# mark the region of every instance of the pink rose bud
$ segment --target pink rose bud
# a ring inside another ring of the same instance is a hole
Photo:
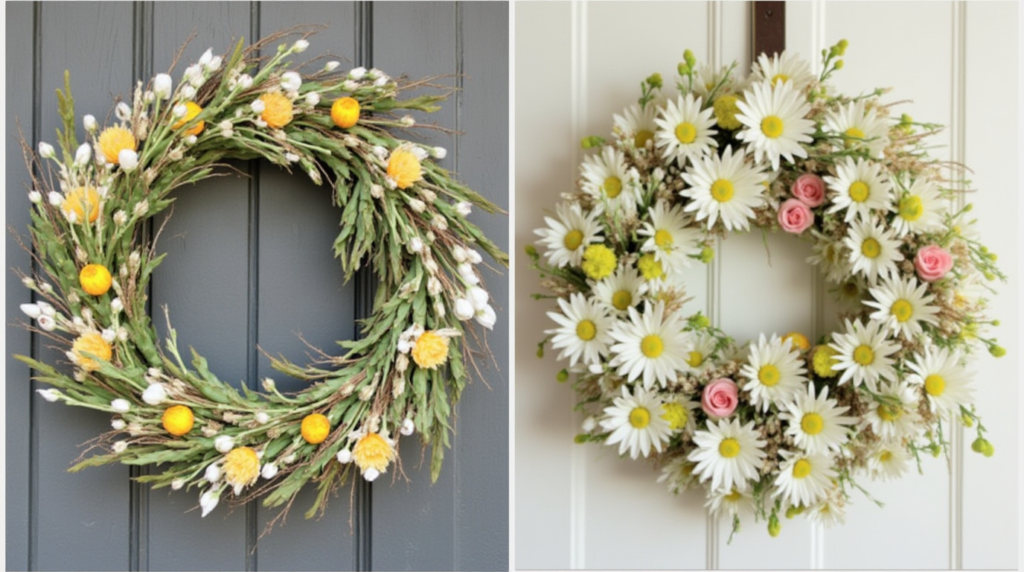
[[[794,197],[809,207],[813,208],[821,205],[825,199],[825,185],[823,180],[817,175],[808,173],[799,176],[790,189]]]
[[[929,245],[918,250],[916,255],[914,261],[918,276],[924,281],[929,282],[933,282],[941,278],[952,269],[953,265],[952,255],[946,250],[936,245]]]
[[[733,380],[726,378],[719,378],[712,381],[704,388],[702,396],[701,405],[704,412],[711,417],[720,418],[727,417],[733,413],[737,406],[738,402],[738,389],[737,385]]]
[[[778,213],[778,221],[781,227],[787,232],[795,234],[800,234],[813,224],[814,220],[814,214],[805,203],[797,199],[787,199],[780,207]]]

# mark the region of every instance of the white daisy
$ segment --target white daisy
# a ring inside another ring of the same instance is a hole
[[[635,306],[640,302],[641,298],[647,291],[647,285],[638,271],[632,267],[620,266],[612,275],[597,282],[592,287],[592,293],[594,298],[616,313],[625,313],[628,308]]]
[[[655,121],[658,107],[654,102],[649,102],[642,110],[640,104],[633,104],[623,110],[623,115],[613,114],[613,133],[621,145],[628,149],[647,149],[649,143],[653,141],[657,130],[657,125]]]
[[[678,494],[697,482],[696,478],[693,472],[695,464],[689,461],[684,457],[675,457],[662,468],[662,473],[657,480],[658,483],[665,483],[672,494]]]
[[[791,340],[782,341],[776,333],[768,341],[762,332],[758,342],[751,347],[749,362],[741,367],[740,374],[750,380],[741,389],[750,392],[751,404],[765,412],[772,403],[781,408],[783,403],[791,400],[803,391],[803,384],[808,381],[805,375],[807,371],[802,362],[799,351],[793,349]]]
[[[718,132],[712,128],[716,121],[711,108],[701,110],[702,98],[694,98],[692,93],[685,96],[679,95],[677,102],[669,100],[666,106],[661,112],[661,118],[655,120],[658,127],[655,136],[656,146],[661,149],[662,157],[667,160],[675,158],[681,167],[688,159],[692,162],[708,153],[711,147],[717,147],[717,143],[712,137]]]
[[[899,479],[909,468],[910,455],[902,444],[896,443],[886,443],[882,442],[868,458],[868,467],[869,473],[873,479],[879,479],[885,481]]]
[[[682,176],[688,187],[679,193],[691,199],[685,208],[686,212],[697,211],[696,220],[707,220],[709,230],[720,217],[727,230],[748,230],[750,219],[754,218],[753,209],[764,205],[764,173],[745,163],[745,156],[740,150],[734,154],[729,145],[721,156],[712,155],[694,162]]]
[[[816,398],[813,384],[807,384],[807,393],[798,395],[794,401],[785,405],[785,411],[780,413],[779,419],[789,422],[785,434],[792,436],[795,444],[806,452],[811,454],[838,451],[841,445],[847,441],[849,426],[856,422],[855,418],[841,415],[850,408],[846,406],[837,406],[836,400],[828,398],[828,385],[824,386],[820,394]]]
[[[581,166],[582,182],[582,191],[593,197],[596,203],[606,204],[609,212],[624,209],[628,212],[633,212],[638,198],[636,181],[627,168],[624,154],[613,146],[604,146],[599,154],[586,156]]]
[[[715,367],[713,356],[717,346],[718,340],[714,337],[705,333],[699,332],[694,335],[693,346],[687,357],[686,364],[689,366],[688,371],[697,373],[709,370]]]
[[[834,357],[837,362],[832,369],[836,371],[843,371],[837,384],[842,384],[852,380],[853,386],[858,387],[863,383],[873,392],[877,392],[877,383],[880,378],[890,381],[897,380],[897,373],[893,366],[894,360],[891,356],[901,348],[900,344],[886,339],[886,329],[883,323],[872,320],[865,325],[860,320],[853,322],[845,320],[845,333],[833,333],[833,342],[829,345],[838,352]]]
[[[875,301],[865,301],[864,305],[877,309],[869,318],[884,323],[893,335],[900,335],[909,340],[923,333],[922,323],[927,323],[934,326],[938,324],[937,316],[938,308],[932,305],[935,296],[924,294],[929,285],[925,282],[919,285],[915,277],[911,276],[904,279],[886,280],[879,286],[870,288],[869,292]]]
[[[702,482],[711,479],[710,490],[747,490],[750,480],[755,480],[759,478],[761,464],[765,454],[762,449],[767,442],[758,439],[760,434],[754,427],[753,420],[743,427],[735,416],[731,421],[722,419],[715,423],[708,421],[706,431],[697,431],[692,439],[698,448],[688,455],[688,460],[698,463],[694,470]]]
[[[899,200],[897,214],[894,218],[892,224],[897,236],[902,237],[909,232],[917,234],[940,231],[944,228],[943,215],[948,202],[941,198],[937,185],[933,181],[923,178],[918,178]]]
[[[933,411],[943,414],[958,414],[960,406],[971,402],[973,390],[970,373],[961,365],[962,356],[959,351],[952,351],[946,348],[925,347],[923,354],[916,355],[907,365],[913,373],[907,376],[906,381],[911,384],[922,386]]]
[[[840,135],[843,139],[847,149],[866,148],[871,158],[882,159],[884,149],[889,145],[888,130],[888,125],[885,118],[879,117],[875,108],[866,109],[865,100],[857,100],[828,113],[826,119],[827,129]]]
[[[671,206],[665,201],[659,201],[649,212],[649,220],[636,232],[647,239],[641,245],[641,252],[653,252],[666,271],[680,270],[691,265],[690,257],[700,254],[701,231],[688,227],[682,207],[678,205]]]
[[[606,418],[601,421],[601,426],[611,432],[605,442],[608,445],[619,444],[619,455],[623,454],[628,450],[632,460],[639,456],[648,457],[652,447],[660,453],[662,449],[662,444],[668,441],[671,434],[668,423],[657,414],[661,411],[661,403],[654,391],[649,393],[639,386],[635,387],[632,396],[624,385],[621,397],[615,397],[613,407],[605,408]]]
[[[582,294],[573,293],[568,302],[562,298],[557,299],[562,313],[550,312],[546,314],[561,327],[548,330],[544,333],[555,336],[551,339],[553,349],[563,349],[557,359],[569,358],[571,368],[580,359],[586,364],[598,364],[607,353],[611,339],[609,333],[616,320],[608,315],[608,310],[592,298],[588,298]]]
[[[685,361],[692,344],[690,334],[683,331],[684,321],[680,312],[674,312],[666,316],[665,303],[660,301],[653,305],[645,300],[643,315],[631,306],[628,310],[630,321],[617,321],[610,334],[615,342],[611,349],[614,356],[609,363],[609,367],[618,368],[618,374],[626,377],[630,383],[642,376],[644,387],[649,389],[657,382],[663,387],[676,378],[677,373],[686,369]]]
[[[844,157],[842,161],[836,164],[836,177],[828,176],[823,177],[829,188],[837,193],[832,199],[832,205],[827,212],[834,213],[846,209],[845,222],[851,222],[858,214],[863,221],[869,218],[872,210],[890,211],[892,207],[892,183],[882,174],[881,163],[858,158],[855,163],[850,157]]]
[[[832,486],[832,482],[838,475],[833,468],[833,461],[829,455],[821,454],[808,454],[801,452],[792,452],[784,450],[778,450],[784,461],[780,463],[779,471],[774,483],[776,488],[772,494],[773,497],[783,496],[783,501],[795,506],[809,507],[826,497],[828,491]]]
[[[844,238],[843,243],[849,250],[849,260],[852,265],[852,272],[865,276],[871,284],[877,283],[877,277],[898,276],[898,271],[896,263],[904,259],[903,255],[899,252],[900,241],[892,236],[892,232],[882,225],[863,220],[856,220],[850,224],[848,235]]]
[[[827,497],[817,504],[809,508],[805,513],[807,519],[813,523],[822,524],[827,528],[845,523],[845,504],[839,493],[834,486],[830,491]]]
[[[720,514],[723,509],[732,517],[742,512],[746,514],[752,513],[755,509],[755,505],[751,492],[746,490],[741,490],[734,487],[730,489],[713,490],[708,492],[708,500],[704,506],[709,509],[710,514],[715,515]]]
[[[581,264],[584,251],[589,244],[602,242],[601,226],[597,219],[601,212],[598,208],[584,215],[579,204],[559,203],[556,208],[557,218],[545,217],[548,228],[536,229],[535,233],[543,238],[539,241],[548,249],[545,253],[549,263],[557,268],[568,265],[577,266]]]
[[[743,95],[743,100],[736,102],[740,112],[736,118],[745,126],[737,135],[740,141],[745,141],[754,152],[755,160],[759,162],[765,157],[771,164],[773,170],[778,170],[781,157],[785,157],[790,163],[794,161],[793,157],[807,157],[807,152],[800,144],[812,142],[811,135],[814,131],[814,122],[805,118],[810,110],[805,97],[800,93],[792,88],[790,82],[780,83],[773,88],[769,82],[754,83]]]
[[[870,426],[875,435],[886,441],[899,441],[906,437],[912,437],[921,431],[918,425],[921,419],[917,411],[918,402],[916,393],[908,382],[880,383],[878,394],[884,398],[883,402],[869,404],[861,422],[862,427]]]
[[[781,55],[776,54],[772,56],[762,53],[752,67],[753,77],[760,81],[768,81],[775,87],[780,83],[789,83],[796,91],[800,91],[815,79],[808,62],[795,53],[783,51]]]
[[[838,284],[847,278],[851,273],[852,266],[849,262],[849,253],[842,241],[833,240],[828,236],[812,228],[812,236],[814,237],[813,254],[805,260],[809,263],[819,267],[826,280],[834,284]]]

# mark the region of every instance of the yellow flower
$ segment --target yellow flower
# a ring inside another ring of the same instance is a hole
[[[654,253],[648,253],[641,256],[638,261],[638,267],[641,273],[646,280],[652,280],[660,278],[663,276],[664,272],[661,262],[656,259]]]
[[[836,376],[838,372],[832,367],[840,362],[834,357],[838,352],[829,346],[825,345],[821,345],[815,349],[812,360],[815,373],[821,377],[828,378]]]
[[[305,416],[301,423],[301,433],[303,438],[310,444],[317,444],[321,443],[326,439],[330,432],[330,423],[326,415],[315,413]]]
[[[783,343],[787,339],[791,340],[791,348],[801,351],[807,351],[810,347],[810,343],[807,337],[798,332],[790,332],[782,338]]]
[[[728,94],[717,97],[715,101],[713,107],[718,126],[724,129],[733,130],[739,129],[742,125],[736,117],[740,111],[737,105],[738,97]]]
[[[360,117],[360,105],[356,99],[349,97],[344,97],[334,101],[331,108],[331,118],[336,125],[341,128],[349,128],[356,125]]]
[[[226,454],[223,467],[226,482],[234,487],[236,495],[240,492],[243,487],[253,484],[260,474],[260,467],[258,455],[251,447],[236,447]]]
[[[107,268],[98,264],[87,264],[80,272],[79,278],[82,289],[87,293],[94,296],[101,296],[109,290],[112,284],[112,276]]]
[[[446,363],[449,347],[449,341],[447,337],[438,334],[433,331],[427,331],[419,336],[411,352],[413,360],[420,368],[433,369]]]
[[[172,435],[177,436],[182,436],[188,433],[194,427],[194,415],[192,411],[189,407],[182,405],[175,405],[166,409],[162,416],[162,424],[165,430]]]
[[[586,275],[595,280],[600,280],[612,274],[617,266],[617,260],[616,256],[612,250],[602,244],[589,245],[584,252],[583,259],[582,268]]]
[[[119,154],[122,150],[129,149],[133,151],[137,151],[137,143],[134,137],[130,131],[122,127],[109,127],[103,131],[99,137],[99,146],[108,163],[115,164],[119,164]]]
[[[203,110],[199,105],[191,101],[185,102],[186,108],[186,114],[176,123],[171,127],[176,130],[179,129],[187,124],[200,114]],[[205,121],[201,120],[192,127],[184,132],[184,135],[189,135],[198,136],[204,129],[205,125]]]
[[[69,192],[62,203],[62,211],[67,218],[73,212],[76,216],[75,221],[79,223],[84,223],[86,218],[85,211],[89,211],[88,218],[88,222],[95,222],[99,215],[100,197],[97,191],[92,187],[78,187]]]
[[[293,106],[291,100],[282,94],[275,92],[263,94],[260,99],[264,104],[264,110],[261,116],[262,120],[266,122],[269,127],[274,128],[282,128],[292,121],[293,117]]]
[[[79,366],[86,371],[95,371],[99,369],[100,365],[98,361],[85,355],[90,354],[105,361],[110,361],[112,354],[112,347],[98,333],[93,332],[80,335],[73,344],[72,351],[76,358]]]
[[[399,189],[406,189],[422,179],[422,171],[419,159],[411,152],[403,148],[398,148],[391,152],[388,165],[387,173],[390,178],[395,181],[396,185]]]
[[[388,465],[395,457],[395,452],[388,440],[376,433],[368,433],[357,442],[352,452],[353,459],[363,473],[372,468],[381,473],[385,472]]]
[[[662,405],[664,413],[661,418],[668,422],[671,430],[678,430],[684,428],[689,417],[689,413],[682,404],[675,402],[669,402]]]

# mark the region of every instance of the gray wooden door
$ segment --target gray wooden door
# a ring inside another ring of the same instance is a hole
[[[137,569],[142,570],[508,569],[508,328],[506,276],[490,273],[487,284],[499,310],[499,324],[488,338],[496,362],[468,387],[456,409],[455,435],[438,483],[432,485],[418,448],[402,448],[403,467],[410,481],[362,483],[332,499],[325,517],[306,521],[302,514],[312,501],[312,486],[301,495],[283,527],[257,538],[273,512],[254,504],[230,512],[224,505],[201,520],[195,493],[154,491],[130,482],[131,469],[121,465],[65,472],[84,442],[107,428],[108,415],[41,401],[24,365],[9,357],[18,352],[53,362],[53,349],[18,327],[19,305],[31,299],[10,268],[30,269],[30,259],[8,235],[6,246],[6,495],[7,569],[80,570]],[[195,61],[207,47],[226,52],[234,37],[250,41],[295,24],[323,24],[304,57],[330,52],[348,66],[376,66],[395,76],[461,75],[448,81],[461,88],[436,115],[417,117],[463,134],[429,131],[420,135],[450,150],[442,164],[503,209],[508,207],[508,7],[506,3],[219,2],[199,3],[7,3],[6,221],[24,236],[28,223],[27,176],[17,143],[18,124],[31,145],[52,138],[58,124],[55,91],[70,68],[77,113],[106,117],[116,95],[130,93],[134,82],[167,70],[181,41],[196,32],[183,61]],[[157,248],[170,254],[153,279],[151,302],[157,312],[166,303],[182,342],[202,351],[219,377],[258,388],[260,379],[269,375],[291,390],[301,384],[275,375],[258,348],[304,362],[307,350],[297,335],[326,350],[355,334],[355,320],[368,311],[370,281],[364,278],[345,284],[330,251],[340,216],[323,189],[266,163],[239,164],[251,177],[224,177],[176,191],[177,203]],[[472,215],[501,248],[508,250],[508,219]]]

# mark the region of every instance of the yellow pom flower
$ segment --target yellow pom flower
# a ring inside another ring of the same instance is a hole
[[[734,130],[739,129],[742,125],[736,117],[740,111],[737,105],[738,98],[733,95],[727,94],[718,97],[715,101],[713,107],[718,126],[728,130]]]
[[[815,373],[821,377],[829,378],[837,376],[838,372],[832,367],[840,362],[834,356],[839,353],[828,345],[820,345],[815,349],[812,360]]]
[[[194,427],[194,415],[192,411],[189,407],[182,405],[175,405],[166,409],[162,416],[162,424],[165,430],[172,435],[177,436],[182,436],[188,433]]]
[[[617,259],[615,253],[609,248],[601,244],[589,245],[584,252],[583,258],[582,269],[587,276],[595,280],[600,280],[612,274],[617,266]]]
[[[401,147],[392,151],[389,160],[387,174],[395,183],[399,189],[406,189],[422,179],[422,170],[419,159],[411,152]]]
[[[385,472],[388,465],[395,457],[395,452],[391,444],[388,440],[376,433],[369,433],[358,440],[352,452],[353,460],[363,473],[372,468],[380,473]]]
[[[330,423],[326,415],[315,413],[305,416],[301,423],[301,433],[303,438],[310,444],[320,444],[326,439],[330,432]]]
[[[98,370],[100,366],[99,362],[92,358],[84,354],[90,354],[105,361],[110,361],[113,352],[111,345],[106,342],[99,333],[92,332],[83,334],[76,339],[72,347],[72,353],[76,357],[78,365],[85,371],[94,371]]]
[[[781,341],[791,340],[791,344],[792,348],[802,351],[807,351],[810,347],[810,343],[808,338],[799,332],[790,332],[783,337]]]
[[[203,109],[197,104],[191,101],[185,102],[186,110],[186,114],[176,123],[171,127],[176,130],[186,125],[201,113]],[[205,121],[201,120],[192,127],[184,132],[184,135],[189,135],[198,136],[204,129],[205,125]]]
[[[109,164],[119,164],[119,154],[122,150],[129,149],[133,151],[137,151],[137,143],[130,130],[121,127],[109,127],[102,132],[98,140],[100,149]]]
[[[417,340],[411,352],[414,361],[420,368],[433,369],[446,363],[449,347],[449,339],[432,331],[425,331]]]
[[[260,474],[260,467],[258,455],[251,447],[236,447],[227,453],[223,465],[223,469],[226,482],[234,487],[237,496],[243,487],[253,484]]]
[[[331,117],[333,122],[340,128],[349,128],[357,124],[360,117],[360,104],[354,98],[348,97],[344,97],[334,101],[331,108]]]
[[[681,404],[676,402],[669,402],[662,405],[664,413],[661,418],[668,422],[671,430],[678,430],[684,428],[689,418],[689,414],[685,407]]]
[[[264,110],[261,116],[262,120],[266,122],[269,127],[274,128],[282,128],[292,121],[293,117],[293,105],[290,99],[280,93],[273,92],[264,94],[259,98],[264,104]]]
[[[80,272],[79,278],[82,289],[87,293],[93,296],[101,296],[107,292],[112,286],[112,277],[109,271],[105,266],[97,264],[87,264]]]
[[[664,275],[664,271],[661,262],[656,259],[654,253],[648,253],[641,256],[638,261],[638,267],[641,273],[646,280],[652,280],[660,278]]]
[[[75,214],[75,221],[79,223],[85,222],[86,218],[85,210],[88,210],[88,222],[95,222],[99,215],[100,201],[99,193],[92,187],[77,187],[67,194],[62,204],[62,211],[66,217],[70,217],[71,212]]]

